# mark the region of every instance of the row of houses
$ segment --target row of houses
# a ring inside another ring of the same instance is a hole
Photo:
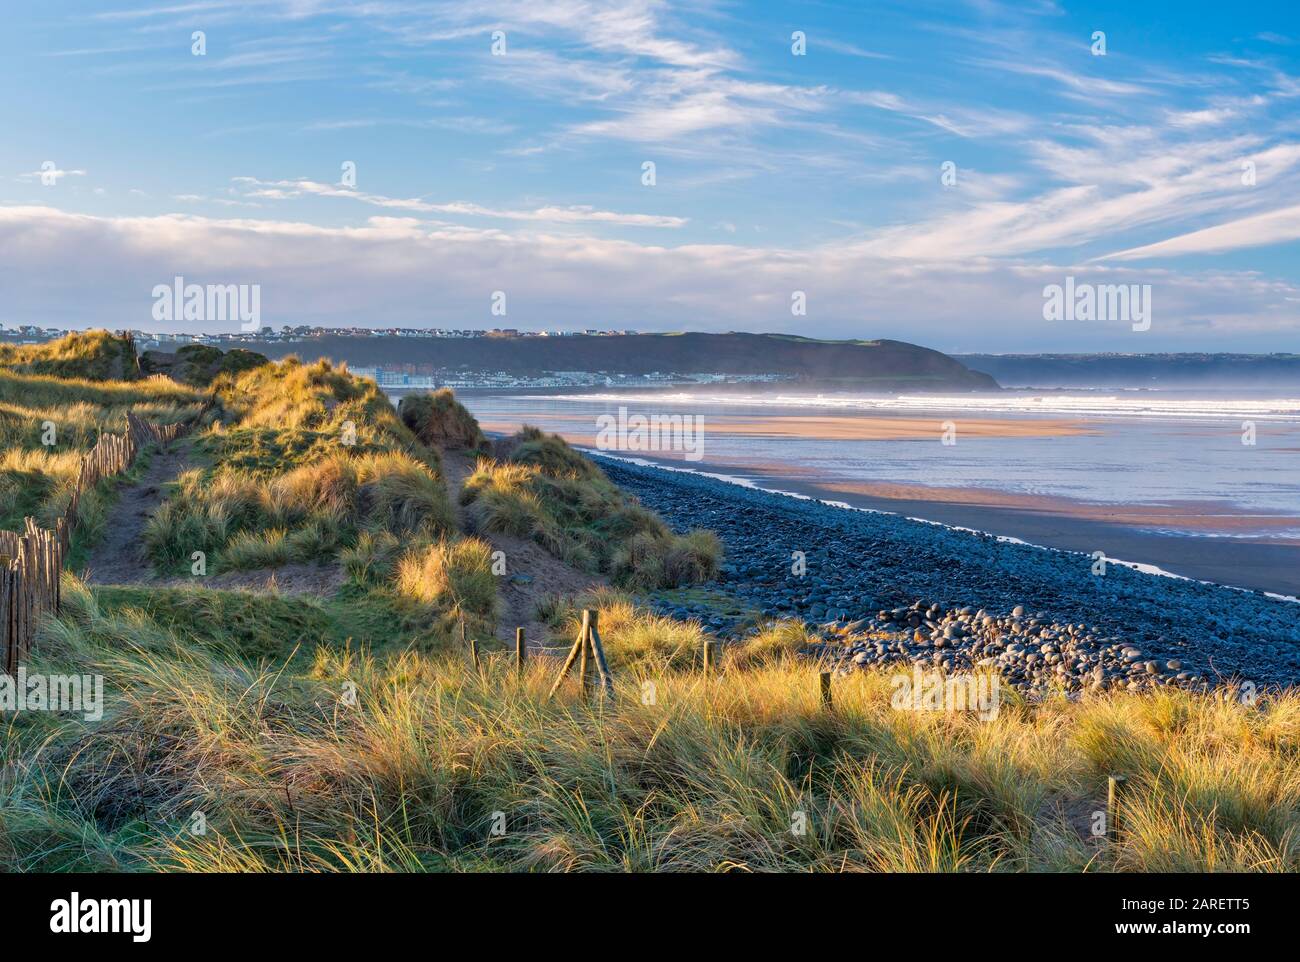
[[[413,373],[409,364],[397,368],[349,366],[353,374],[374,379],[383,388],[391,390],[430,390],[443,387],[458,388],[506,388],[631,387],[729,383],[757,383],[787,380],[792,376],[773,374],[733,375],[709,373],[682,374],[658,372],[637,375],[582,371],[551,371],[535,376],[517,375],[502,371],[437,370],[430,374]]]
[[[258,343],[275,342],[292,342],[329,337],[401,338],[553,337],[634,335],[639,332],[630,329],[569,331],[561,330],[526,331],[506,328],[479,329],[328,327],[300,325],[283,325],[278,330],[267,325],[255,332],[159,332],[139,330],[131,331],[139,342],[157,347],[238,342]],[[55,339],[70,332],[57,328],[43,328],[36,325],[18,325],[7,330],[0,323],[0,335],[29,339],[34,341]]]

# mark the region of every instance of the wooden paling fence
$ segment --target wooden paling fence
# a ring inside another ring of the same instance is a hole
[[[157,425],[127,413],[127,430],[122,434],[103,434],[82,460],[77,479],[64,517],[57,519],[53,530],[41,528],[32,517],[26,518],[23,534],[0,530],[0,670],[14,676],[24,657],[30,652],[38,623],[43,614],[57,613],[60,607],[60,575],[70,548],[71,531],[77,523],[82,493],[105,478],[124,473],[131,465],[142,448],[151,443],[165,444],[178,438],[192,427],[193,422]]]
[[[15,674],[22,659],[30,650],[39,618],[44,614],[58,611],[60,601],[60,577],[67,539],[65,519],[57,519],[55,531],[40,528],[31,517],[25,519],[25,530],[22,535],[0,530],[0,631],[4,636],[2,667],[6,673]]]

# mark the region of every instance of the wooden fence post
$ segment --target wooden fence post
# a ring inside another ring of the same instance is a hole
[[[1116,844],[1120,841],[1122,797],[1127,777],[1121,774],[1109,776],[1108,781],[1107,814],[1107,837],[1112,844]]]
[[[463,649],[468,648],[469,654],[472,662],[476,670],[480,670],[480,661],[476,639],[467,639],[467,632],[465,619],[462,615],[459,620],[459,624],[462,647]]]
[[[580,649],[579,672],[580,689],[585,699],[590,696],[591,676],[588,670],[589,653],[591,648],[590,635],[590,626],[591,610],[583,610],[582,625],[579,640]]]
[[[702,644],[702,669],[705,680],[709,678],[714,661],[714,643],[710,640],[706,638]]]
[[[13,565],[7,558],[0,567],[0,669],[12,676],[16,676],[19,656],[16,633],[13,629],[14,601],[14,580],[17,574]]]
[[[527,658],[527,653],[525,631],[524,627],[518,627],[516,631],[516,650],[515,654],[518,673],[522,675],[524,671]]]
[[[598,610],[593,609],[589,613],[589,623],[588,642],[599,673],[602,694],[606,697],[613,699],[614,693],[612,675],[609,669],[598,629]]]
[[[833,706],[831,684],[831,672],[820,672],[820,685],[821,701],[823,708],[830,710]]]
[[[606,696],[612,697],[614,693],[612,679],[597,628],[598,610],[584,609],[579,634],[547,696],[548,700],[554,697],[575,662],[580,662],[580,683],[584,696],[589,696],[589,690],[595,679],[599,677],[602,690]],[[593,668],[588,668],[589,659]]]
[[[586,631],[589,619],[589,612],[584,611],[582,626],[577,639],[569,652],[558,676],[547,696],[548,700],[554,696],[581,652],[585,658],[585,649]]]

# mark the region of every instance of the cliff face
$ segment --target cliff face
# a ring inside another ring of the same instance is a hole
[[[399,338],[326,337],[294,343],[258,343],[257,350],[274,358],[294,352],[307,361],[323,356],[358,366],[381,366],[410,363],[428,364],[447,369],[490,370],[532,376],[552,371],[586,371],[633,375],[655,372],[684,374],[717,373],[730,375],[779,374],[835,386],[903,390],[997,390],[998,384],[991,376],[971,370],[941,352],[898,341],[825,341],[790,335],[734,333],[686,333],[559,337]]]

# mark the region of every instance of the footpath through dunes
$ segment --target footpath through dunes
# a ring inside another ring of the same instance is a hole
[[[102,536],[90,549],[85,565],[85,581],[89,584],[137,584],[156,581],[153,567],[144,554],[144,532],[149,519],[166,498],[165,487],[192,466],[193,444],[192,439],[182,439],[165,448],[152,450],[147,456],[147,466],[139,478],[118,488]]]
[[[743,487],[706,477],[600,459],[608,476],[676,527],[702,524],[722,538],[728,558],[714,586],[771,617],[797,618],[815,628],[827,625],[828,652],[849,667],[886,663],[927,663],[948,668],[995,667],[1015,686],[1028,690],[1104,688],[1202,687],[1232,680],[1283,686],[1300,684],[1300,605],[1253,592],[1145,573],[1111,562],[1096,576],[1091,555],[1035,547],[888,514],[864,512]],[[737,629],[703,603],[684,598],[660,608],[675,617],[699,616],[721,635]],[[806,574],[793,572],[792,553],[802,552]]]
[[[456,527],[473,537],[474,551],[493,556],[491,590],[496,637],[513,644],[516,629],[522,627],[532,643],[548,636],[546,621],[568,600],[611,585],[630,590],[650,590],[696,583],[715,574],[722,549],[711,533],[700,530],[676,536],[663,521],[612,483],[595,464],[560,438],[527,426],[507,437],[489,440],[472,414],[446,388],[435,392],[403,396],[397,411],[404,425],[424,445],[439,452],[440,470],[451,499]],[[470,595],[471,581],[463,578],[463,586],[452,584],[444,593],[460,607]]]
[[[168,498],[168,487],[197,464],[192,436],[151,451],[143,474],[137,479],[118,488],[102,536],[90,547],[83,569],[85,583],[92,585],[138,586],[165,588],[194,586],[217,590],[243,590],[331,597],[345,581],[342,568],[336,561],[329,564],[294,563],[271,568],[226,572],[198,577],[160,576],[147,556],[145,531],[150,520]]]
[[[506,576],[498,578],[499,615],[495,635],[500,642],[513,646],[516,628],[523,627],[530,651],[545,649],[549,626],[538,616],[538,604],[544,599],[577,597],[609,584],[603,576],[580,570],[551,555],[537,543],[524,538],[501,533],[476,530],[466,506],[461,503],[460,495],[466,480],[474,471],[476,456],[462,450],[442,450],[441,457],[443,473],[457,513],[457,522],[462,532],[474,535],[488,542],[494,551],[503,551],[506,565]]]

